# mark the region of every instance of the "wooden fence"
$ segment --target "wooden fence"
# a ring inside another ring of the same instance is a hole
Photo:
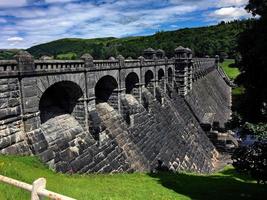
[[[31,200],[41,200],[44,198],[42,197],[47,197],[48,199],[57,200],[75,200],[75,199],[49,191],[45,189],[46,185],[46,179],[44,178],[40,178],[34,181],[32,185],[16,180],[11,178],[0,175],[0,182],[3,182],[28,191],[31,192]]]

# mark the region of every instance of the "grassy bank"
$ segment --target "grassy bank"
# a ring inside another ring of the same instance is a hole
[[[149,199],[200,199],[214,199],[218,200],[229,199],[261,199],[267,196],[267,186],[258,185],[246,177],[236,174],[233,169],[229,167],[218,173],[211,175],[181,174],[161,173],[163,174],[147,174],[141,173],[105,175],[101,174],[95,175],[68,175],[56,173],[50,170],[42,164],[34,157],[0,156],[0,174],[20,180],[31,184],[36,178],[43,177],[47,178],[47,189],[75,198],[83,200],[92,199],[140,199],[144,200]],[[8,185],[0,183],[0,200],[15,200],[30,199],[29,193]]]
[[[240,73],[239,69],[235,66],[235,62],[234,59],[224,59],[226,60],[222,63],[220,63],[220,67],[222,68],[231,80],[234,80]]]

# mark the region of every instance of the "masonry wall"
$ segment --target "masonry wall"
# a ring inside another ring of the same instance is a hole
[[[0,147],[0,153],[24,154],[29,154],[29,149],[25,137],[24,129],[21,117],[21,96],[19,88],[19,80],[16,78],[2,78],[0,81],[0,140],[1,138]]]
[[[193,83],[193,88],[188,94],[185,98],[188,105],[201,123],[206,123],[219,122],[221,127],[223,127],[225,123],[229,120],[231,113],[231,87],[229,87],[216,69],[204,76]]]
[[[230,89],[216,70],[214,70],[193,82],[193,89],[184,97],[177,93],[178,90],[173,88],[172,83],[168,84],[166,94],[164,83],[155,88],[155,82],[151,83],[148,87],[136,88],[132,95],[125,95],[122,90],[114,91],[108,102],[95,105],[92,99],[80,99],[75,107],[72,115],[59,113],[44,123],[40,124],[37,98],[36,81],[34,76],[27,79],[19,80],[18,75],[8,78],[0,77],[0,154],[26,154],[37,155],[52,168],[58,171],[86,173],[93,172],[147,171],[154,170],[158,165],[160,159],[165,165],[174,170],[182,170],[200,172],[209,172],[213,170],[217,155],[217,151],[209,140],[200,126],[203,121],[217,121],[224,123],[230,115]],[[48,81],[43,83],[49,83],[61,78],[66,76],[54,75],[49,77],[39,76]],[[86,79],[79,78],[79,84],[82,89],[94,90],[93,85],[89,84],[91,88],[86,88]],[[74,75],[68,72],[69,81],[73,80]],[[20,91],[20,86],[28,89]],[[139,99],[139,90],[143,92]],[[212,115],[212,119],[206,118]],[[86,103],[88,107],[85,109]]]

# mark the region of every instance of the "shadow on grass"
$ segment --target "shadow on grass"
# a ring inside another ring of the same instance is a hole
[[[225,170],[219,174],[211,175],[207,176],[201,175],[183,174],[179,174],[164,172],[156,174],[148,174],[152,177],[158,180],[161,185],[178,193],[189,197],[192,199],[201,200],[205,200],[209,199],[220,200],[253,199],[257,200],[266,199],[267,195],[267,185],[257,185],[256,183],[252,183],[250,178],[236,173],[233,169]]]
[[[230,68],[236,68],[237,67],[235,63],[232,63],[228,65]]]

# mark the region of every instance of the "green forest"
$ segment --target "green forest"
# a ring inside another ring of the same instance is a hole
[[[39,45],[27,49],[35,58],[39,58],[44,55],[53,57],[57,59],[76,59],[85,53],[89,53],[96,59],[106,59],[112,56],[115,57],[120,54],[127,58],[128,57],[136,58],[142,55],[144,49],[151,47],[155,49],[164,49],[168,58],[174,56],[174,49],[178,46],[182,46],[191,48],[197,57],[220,55],[227,56],[233,59],[236,55],[237,43],[237,39],[240,33],[242,32],[251,24],[252,20],[237,20],[228,23],[222,22],[217,25],[205,27],[193,28],[186,28],[174,31],[162,31],[150,36],[144,36],[120,38],[115,38],[113,37],[90,39],[68,38],[62,39]],[[11,59],[16,54],[17,50],[0,50],[0,59]]]
[[[235,56],[236,52],[238,35],[247,27],[251,20],[244,20],[242,21],[235,21],[227,23],[223,22],[214,26],[195,28],[187,28],[174,31],[158,32],[151,36],[130,37],[124,38],[115,38],[111,37],[107,38],[87,39],[80,39],[70,38],[62,39],[39,45],[32,47],[27,50],[36,58],[38,58],[44,55],[53,57],[59,59],[74,59],[78,58],[85,53],[89,53],[96,59],[108,59],[111,55],[115,57],[120,54],[127,58],[128,57],[136,58],[142,55],[143,50],[149,47],[156,49],[164,49],[167,57],[172,57],[174,53],[174,49],[179,45],[191,48],[193,51],[195,56],[200,57],[207,55],[212,56],[219,54],[227,55],[232,58]]]

